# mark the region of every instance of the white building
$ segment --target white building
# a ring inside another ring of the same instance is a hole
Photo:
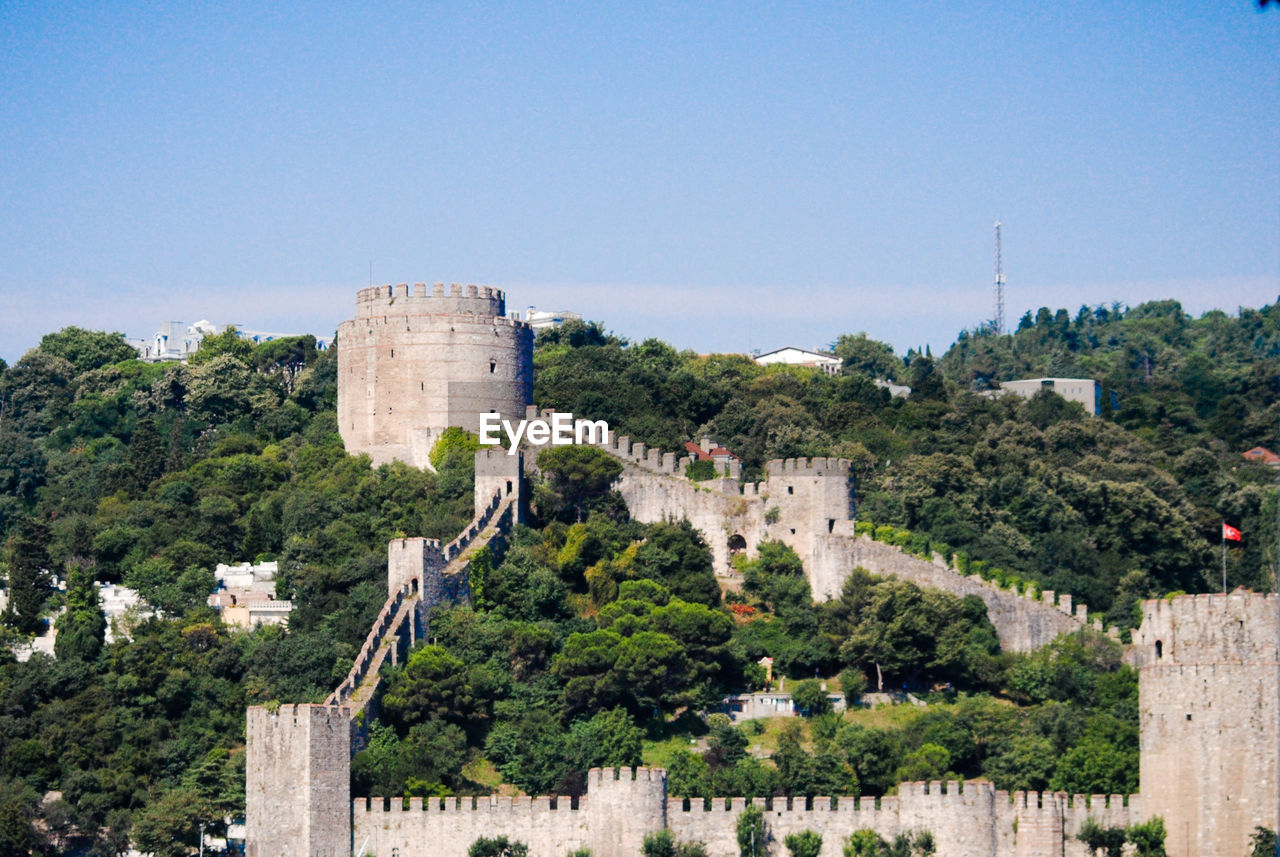
[[[1097,416],[1101,411],[1101,388],[1100,383],[1092,379],[1052,378],[1036,378],[1003,382],[998,393],[1003,394],[1011,393],[1029,399],[1042,389],[1048,389],[1067,400],[1081,404],[1089,414]]]
[[[788,346],[767,352],[755,355],[753,359],[759,365],[784,364],[818,368],[830,375],[838,375],[842,364],[840,359],[833,354]]]
[[[206,319],[187,325],[180,321],[167,321],[162,323],[150,340],[126,339],[126,342],[138,350],[140,359],[151,362],[168,361],[184,361],[197,351],[204,337],[218,334],[226,330],[229,325],[218,325]],[[237,336],[257,344],[283,338],[293,337],[301,334],[262,331],[249,329],[236,325]],[[325,351],[331,345],[332,336],[322,337],[316,336],[316,350]]]
[[[566,310],[556,311],[539,311],[533,306],[528,306],[524,319],[535,332],[546,329],[558,327],[567,321],[573,320],[582,321],[584,317],[578,313]],[[519,319],[520,313],[511,313],[514,318]]]
[[[215,569],[215,577],[218,581],[218,590],[209,596],[207,603],[219,612],[225,624],[248,628],[264,624],[286,624],[293,608],[292,601],[276,599],[274,593],[278,562],[271,561],[254,564],[242,563],[235,565],[219,564]]]

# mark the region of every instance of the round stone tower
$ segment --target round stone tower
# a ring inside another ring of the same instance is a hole
[[[357,292],[355,318],[342,323],[338,330],[338,424],[348,453],[368,453],[376,465],[395,459],[420,467],[428,465],[427,455],[444,428],[456,426],[478,433],[480,415],[492,411],[513,422],[524,417],[526,406],[532,402],[532,332],[527,323],[506,318],[504,292],[486,287],[452,285],[447,292],[439,282],[429,289],[420,283],[376,286]]]

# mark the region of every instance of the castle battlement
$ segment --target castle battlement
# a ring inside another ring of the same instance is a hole
[[[588,790],[594,786],[598,787],[607,783],[624,782],[657,782],[666,783],[666,769],[652,768],[644,766],[638,766],[634,768],[624,767],[590,768],[587,776]]]
[[[356,291],[356,311],[360,313],[360,307],[366,304],[380,304],[384,302],[403,301],[413,301],[413,299],[454,298],[469,298],[488,303],[499,303],[506,307],[507,292],[484,285],[467,285],[466,289],[457,283],[452,283],[446,291],[443,283],[434,283],[429,290],[424,283],[398,283],[394,285],[377,285]]]
[[[777,475],[849,476],[853,462],[848,459],[814,457],[816,458],[789,458],[784,460],[774,459],[767,462],[765,466],[767,478],[771,479]]]
[[[1132,659],[1139,666],[1208,663],[1222,664],[1273,663],[1277,662],[1277,613],[1280,603],[1276,594],[1260,595],[1239,588],[1235,592],[1188,595],[1147,601],[1142,604],[1143,621],[1133,636],[1134,649]]]
[[[568,796],[513,796],[495,795],[470,796],[390,798],[378,797],[365,798],[360,797],[353,799],[353,815],[357,817],[383,814],[392,815],[422,813],[490,814],[515,813],[527,814],[582,811],[578,802]]]

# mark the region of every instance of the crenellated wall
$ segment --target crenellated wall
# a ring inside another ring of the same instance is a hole
[[[816,600],[837,598],[850,571],[856,567],[963,596],[973,594],[983,599],[1004,649],[1012,651],[1030,651],[1051,642],[1057,635],[1089,625],[1087,605],[1074,603],[1071,595],[1049,591],[1033,597],[999,587],[981,577],[960,575],[939,558],[928,561],[854,533],[853,481],[848,460],[831,458],[773,460],[766,463],[764,482],[740,484],[729,478],[695,483],[683,476],[689,460],[610,433],[598,447],[623,462],[625,468],[616,485],[634,518],[649,523],[684,517],[701,532],[711,550],[716,574],[730,574],[730,538],[740,536],[745,554],[754,556],[762,540],[778,540],[790,546],[800,557]],[[550,419],[554,411],[528,408],[526,419]],[[1101,623],[1094,619],[1092,626],[1101,632]]]
[[[900,833],[931,832],[941,857],[1089,857],[1087,849],[1075,837],[1088,817],[1106,826],[1123,826],[1144,819],[1138,798],[1001,791],[986,782],[902,783],[898,795],[878,798],[837,797],[748,799],[741,798],[683,799],[667,797],[664,770],[645,768],[590,770],[587,793],[575,801],[567,797],[480,797],[413,799],[356,798],[353,813],[353,839],[358,853],[386,857],[464,857],[469,844],[481,836],[505,835],[529,845],[531,857],[561,857],[570,850],[587,847],[595,857],[635,857],[646,833],[666,828],[678,842],[703,842],[710,857],[737,857],[736,821],[749,804],[761,807],[766,826],[766,857],[783,857],[785,836],[809,829],[823,835],[821,857],[842,857],[844,843],[855,831],[871,829],[889,841]]]

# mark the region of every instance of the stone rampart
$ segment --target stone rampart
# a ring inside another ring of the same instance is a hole
[[[702,533],[711,550],[716,574],[731,574],[730,558],[738,549],[753,557],[761,542],[770,538],[788,544],[801,558],[816,601],[837,598],[851,569],[861,566],[878,575],[894,575],[906,581],[963,596],[973,594],[983,599],[1005,650],[1029,651],[1051,642],[1057,635],[1089,625],[1087,605],[1073,603],[1072,595],[1048,591],[1034,596],[999,587],[981,577],[960,575],[939,558],[929,561],[907,554],[899,548],[854,534],[852,487],[849,460],[832,458],[772,460],[766,463],[764,481],[742,485],[729,478],[695,483],[683,476],[689,460],[610,433],[598,447],[622,462],[625,468],[616,485],[634,518],[647,523],[684,518]],[[525,419],[550,419],[555,411],[528,408]],[[1102,624],[1095,619],[1091,626],[1102,632]]]
[[[580,798],[485,796],[480,797],[355,799],[352,815],[352,838],[358,853],[386,857],[465,857],[469,845],[480,836],[505,835],[528,845],[531,857],[559,857],[578,848],[590,848],[593,857],[632,857],[639,854],[644,834],[662,829],[665,823],[665,770],[641,767],[634,769],[593,769],[588,772],[588,793]]]
[[[1036,595],[1032,589],[1027,595],[998,587],[976,575],[962,575],[953,570],[936,554],[932,562],[906,553],[898,548],[866,537],[831,536],[818,538],[814,562],[822,571],[823,579],[847,575],[849,569],[860,566],[877,575],[892,575],[920,586],[938,589],[958,596],[977,595],[987,605],[988,615],[999,635],[1002,648],[1012,651],[1031,651],[1049,643],[1060,634],[1079,630],[1087,620],[1087,605],[1073,603],[1070,595],[1045,591]],[[1094,620],[1093,628],[1102,631],[1101,623]]]
[[[646,832],[667,828],[678,842],[704,842],[710,857],[737,857],[736,822],[749,804],[762,808],[768,840],[764,857],[785,857],[785,836],[810,829],[823,835],[821,857],[841,857],[844,842],[854,831],[870,829],[889,840],[901,833],[932,832],[940,857],[1089,857],[1087,849],[1075,837],[1088,817],[1106,826],[1123,826],[1145,819],[1138,797],[1096,796],[1000,791],[987,782],[901,783],[898,795],[875,798],[838,797],[746,799],[742,798],[682,799],[666,797],[665,772],[655,769],[593,769],[588,776],[588,792],[579,798],[521,797],[355,799],[353,814],[353,837],[358,853],[386,857],[464,857],[468,846],[478,837],[504,835],[528,844],[531,857],[560,857],[571,849],[588,848],[601,857],[633,857]]]
[[[389,315],[449,314],[454,315],[471,314],[505,317],[505,293],[500,289],[470,285],[451,284],[447,289],[443,283],[435,283],[429,289],[425,283],[380,285],[358,290],[356,294],[356,318]]]

